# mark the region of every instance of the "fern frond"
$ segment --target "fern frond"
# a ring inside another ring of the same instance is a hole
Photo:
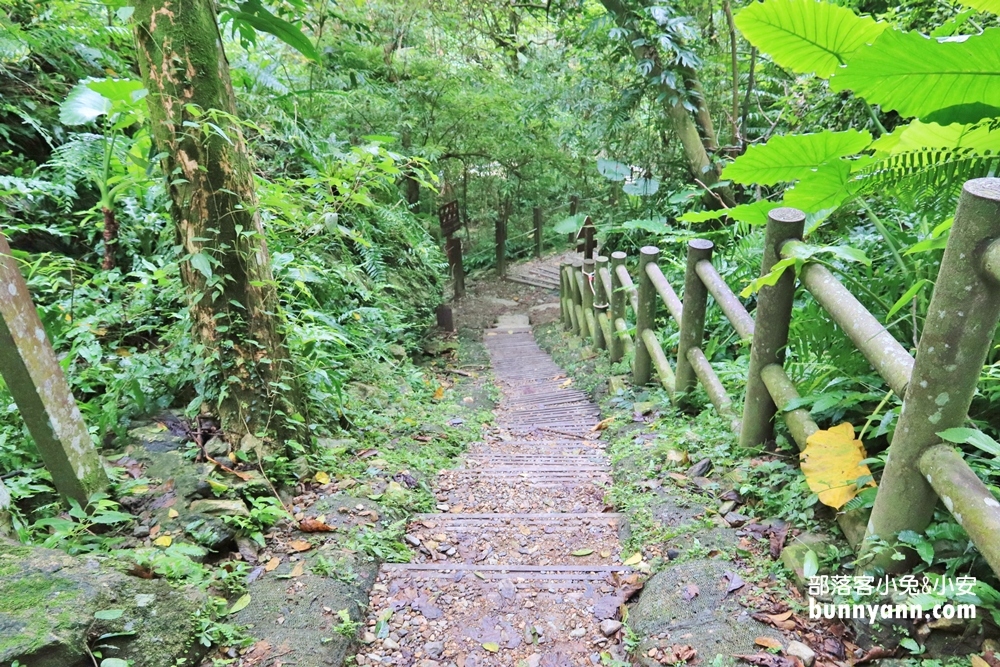
[[[890,190],[899,190],[940,195],[943,191],[954,192],[968,179],[996,175],[1000,166],[1000,155],[983,153],[971,147],[950,149],[934,148],[909,151],[890,156],[861,170],[857,176],[859,191],[864,194]]]

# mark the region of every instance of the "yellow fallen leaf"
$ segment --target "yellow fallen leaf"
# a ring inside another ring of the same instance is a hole
[[[990,667],[989,663],[981,657],[977,655],[971,655],[970,660],[972,667]]]
[[[169,535],[164,535],[159,537],[153,541],[154,545],[166,548],[172,544],[172,537]]]
[[[433,395],[433,400],[439,400],[443,399],[444,395],[445,388],[443,386],[439,386],[435,391]]]
[[[845,422],[827,430],[820,430],[808,437],[806,449],[800,454],[802,472],[811,490],[818,495],[820,502],[834,508],[839,508],[856,496],[859,490],[855,483],[859,478],[872,476],[869,467],[860,463],[867,457],[862,441],[855,439],[853,425]],[[872,480],[865,486],[876,486]]]
[[[614,420],[614,417],[610,417],[597,423],[592,429],[592,431],[601,431],[607,429]]]
[[[600,551],[600,556],[603,558],[609,558],[611,555],[611,551],[607,550],[604,550]]]
[[[304,540],[293,540],[289,542],[289,547],[293,550],[297,552],[309,551],[312,547],[310,543]]]
[[[148,492],[150,487],[147,485],[136,485],[130,489],[130,493],[134,495],[140,495]]]
[[[172,519],[176,518],[179,516],[179,512],[175,509],[170,508],[168,511],[168,517]]]
[[[559,388],[567,388],[572,385],[574,379],[570,378],[562,382],[559,386]]]
[[[638,564],[642,559],[642,552],[636,552],[636,553],[624,561],[623,564],[629,566]]]
[[[304,561],[298,561],[292,569],[290,573],[291,578],[298,577],[303,575],[304,571]]]
[[[322,485],[329,484],[331,479],[329,473],[322,471],[320,471],[315,474],[314,479],[316,482]]]
[[[754,643],[759,646],[770,649],[781,649],[782,645],[781,642],[771,637],[763,636],[755,638]]]
[[[280,564],[281,560],[277,557],[273,557],[265,564],[264,568],[266,572],[270,572],[277,568]]]
[[[487,651],[493,653],[498,653],[500,646],[496,643],[488,642],[481,645]]]

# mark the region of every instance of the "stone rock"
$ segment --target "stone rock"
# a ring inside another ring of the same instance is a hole
[[[731,511],[723,517],[727,524],[731,527],[740,527],[747,523],[750,519],[750,517]]]
[[[250,512],[246,505],[242,500],[221,499],[203,499],[192,502],[190,506],[191,512],[198,514],[204,514],[210,516],[229,516],[250,518]]]
[[[205,594],[193,589],[178,590],[163,580],[148,580],[125,575],[97,558],[75,558],[60,551],[19,545],[0,540],[0,664],[6,665],[16,661],[34,667],[87,667],[93,664],[84,649],[93,637],[105,634],[130,632],[135,634],[107,638],[103,643],[115,648],[102,648],[104,656],[133,661],[146,667],[170,667],[180,660],[196,665],[206,649],[196,640],[197,626],[193,616],[206,602]],[[112,620],[95,620],[95,612],[121,609],[121,615]]]
[[[573,630],[568,634],[571,639],[578,639],[584,637],[587,633],[587,629],[580,627],[582,628],[577,628]]]
[[[786,655],[796,657],[800,659],[806,667],[811,667],[815,659],[815,653],[810,647],[803,643],[798,641],[791,641],[785,650]]]
[[[699,477],[703,477],[712,467],[712,460],[705,458],[696,463],[687,470],[687,476],[692,478]]]
[[[541,655],[538,653],[533,653],[526,658],[527,667],[539,667],[541,660]]]
[[[213,436],[204,446],[205,453],[209,456],[217,459],[222,457],[226,457],[229,453],[230,449],[229,443],[217,436]]]
[[[383,649],[390,651],[397,651],[400,647],[399,643],[395,641],[390,638],[387,638],[382,641],[382,645]]]
[[[423,648],[425,652],[430,658],[435,659],[439,658],[442,654],[444,650],[444,641],[437,641],[435,642],[429,642],[424,644]]]
[[[150,534],[150,527],[146,525],[138,525],[134,527],[132,532],[133,536],[140,539],[148,537]]]
[[[152,453],[161,453],[175,451],[181,449],[185,439],[172,433],[168,428],[161,423],[156,423],[140,426],[130,429],[128,433],[132,440],[143,449]]]
[[[240,451],[247,453],[252,453],[256,454],[258,458],[262,457],[264,449],[264,444],[263,440],[249,433],[242,437],[240,444]]]
[[[610,637],[619,631],[622,627],[622,623],[616,620],[610,619],[606,619],[600,623],[600,632],[606,637]]]
[[[718,509],[718,514],[724,516],[733,511],[736,505],[736,501],[730,500],[722,503]]]
[[[804,561],[809,551],[814,551],[821,563],[831,546],[828,537],[811,533],[801,533],[793,540],[789,540],[781,551],[780,560],[793,574],[796,584],[800,591],[805,591],[808,583],[804,573]],[[821,568],[820,575],[826,571]]]
[[[235,527],[226,523],[219,517],[201,516],[185,523],[185,532],[193,541],[209,550],[218,552],[230,545],[235,538],[237,532]]]

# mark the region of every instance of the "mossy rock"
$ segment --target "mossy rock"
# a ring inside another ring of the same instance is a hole
[[[197,625],[193,615],[204,605],[204,595],[196,591],[175,589],[164,580],[147,580],[128,576],[93,557],[75,558],[60,551],[19,545],[0,540],[0,664],[7,665],[16,660],[30,667],[82,667],[92,664],[86,649],[97,637],[111,633],[125,633],[102,641],[104,657],[117,657],[150,667],[170,667],[181,657],[193,661],[205,651],[195,639]],[[94,615],[99,612],[110,612],[111,619],[101,620]]]

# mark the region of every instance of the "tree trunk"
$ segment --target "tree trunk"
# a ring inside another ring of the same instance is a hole
[[[294,437],[302,420],[286,345],[279,324],[279,303],[257,205],[250,157],[236,117],[235,98],[212,0],[135,0],[137,55],[147,95],[153,137],[166,155],[163,161],[179,242],[186,256],[181,265],[181,276],[189,296],[194,335],[201,345],[222,428],[234,443],[248,435],[257,437],[276,432],[281,439]],[[210,129],[207,120],[222,131]]]
[[[627,40],[632,44],[632,52],[637,62],[652,64],[647,76],[662,97],[665,111],[680,142],[692,177],[705,187],[710,187],[719,181],[719,174],[706,149],[706,144],[715,145],[715,136],[706,107],[704,114],[701,118],[706,134],[704,142],[692,115],[683,105],[684,91],[675,89],[662,81],[663,70],[657,50],[630,18],[627,9],[621,0],[601,0],[602,5],[612,15],[619,26],[628,32]],[[734,204],[730,188],[719,188],[706,193],[702,200],[708,208],[720,208],[720,198],[726,206]],[[705,105],[705,99],[702,94],[700,104]],[[695,75],[691,80],[698,82]],[[682,71],[681,78],[686,78]]]
[[[105,206],[102,210],[104,224],[103,231],[103,240],[104,244],[102,270],[110,270],[116,267],[115,251],[116,251],[119,232],[119,227],[114,210]]]

